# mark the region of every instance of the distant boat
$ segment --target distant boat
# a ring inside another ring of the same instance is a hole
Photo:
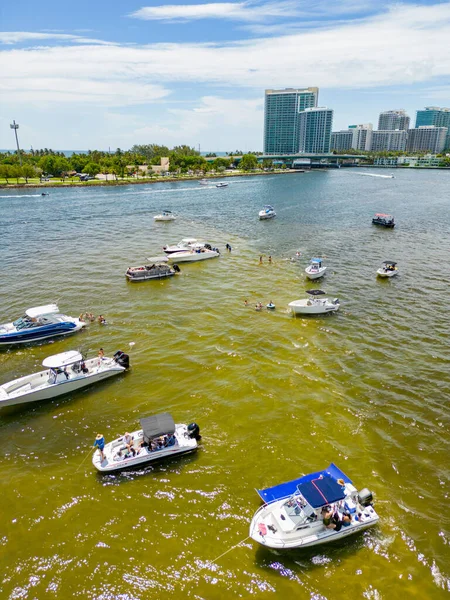
[[[307,290],[308,298],[292,301],[288,305],[294,315],[300,314],[311,315],[323,314],[330,312],[335,312],[340,308],[340,303],[338,297],[331,300],[327,298],[319,297],[325,295],[325,292],[321,290]]]
[[[377,213],[372,219],[372,224],[379,225],[383,226],[387,228],[393,228],[395,227],[395,223],[394,218],[392,215],[381,213]]]
[[[265,220],[274,218],[276,215],[275,209],[270,205],[265,205],[263,209],[258,213],[260,221],[261,220]]]
[[[126,276],[130,282],[139,282],[151,279],[161,279],[173,276],[180,271],[179,267],[175,264],[171,267],[167,264],[155,262],[154,264],[135,267],[129,267],[126,272]]]
[[[392,261],[384,261],[381,267],[377,270],[377,274],[379,277],[386,278],[390,278],[397,275],[398,273],[397,263]]]
[[[163,210],[161,214],[154,216],[154,220],[157,221],[174,221],[176,218],[174,214],[171,211],[167,210]]]
[[[394,178],[394,175],[392,174],[387,175],[370,173],[357,173],[358,175],[374,177],[383,178]]]
[[[219,182],[221,183],[216,184],[216,188],[223,188],[228,187],[228,183],[223,182]]]
[[[322,265],[322,259],[318,258],[312,258],[309,266],[305,270],[308,279],[314,280],[320,278],[325,274],[327,267]]]
[[[209,181],[206,179],[201,179],[199,182],[199,184],[204,186],[209,185]]]

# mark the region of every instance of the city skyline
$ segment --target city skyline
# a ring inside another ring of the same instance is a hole
[[[450,106],[448,39],[450,35],[450,2],[361,3],[345,2],[338,5],[322,0],[312,5],[302,0],[282,1],[278,3],[259,1],[164,4],[153,1],[151,6],[132,0],[125,6],[117,1],[92,3],[81,0],[71,12],[69,30],[66,8],[45,0],[38,6],[28,0],[3,10],[0,37],[0,63],[3,75],[0,102],[0,147],[14,148],[14,138],[9,126],[14,119],[20,124],[21,147],[51,147],[57,149],[126,148],[136,143],[186,144],[208,150],[258,150],[263,148],[264,112],[264,89],[320,87],[320,104],[334,110],[333,130],[345,129],[351,123],[377,123],[379,113],[402,106],[414,122],[416,111],[432,105]]]

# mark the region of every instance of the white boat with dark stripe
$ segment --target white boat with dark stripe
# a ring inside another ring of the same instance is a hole
[[[115,354],[113,358],[101,357],[84,360],[82,355],[77,351],[68,351],[46,358],[42,363],[46,370],[13,380],[0,386],[0,408],[37,401],[50,399],[73,392],[124,372],[129,365],[128,355],[120,351]]]
[[[162,413],[157,415],[147,417],[140,419],[141,429],[131,433],[132,441],[131,448],[127,447],[122,436],[104,445],[103,458],[100,450],[96,450],[92,459],[93,464],[98,471],[105,472],[112,472],[133,467],[140,467],[149,463],[196,451],[201,431],[196,423],[186,424],[175,424],[172,416],[168,413]]]

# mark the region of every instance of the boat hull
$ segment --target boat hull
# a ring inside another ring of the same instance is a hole
[[[178,263],[185,262],[196,262],[214,258],[218,257],[219,253],[213,251],[199,252],[195,252],[179,252],[169,255],[169,261]]]
[[[398,272],[397,270],[391,271],[385,271],[382,269],[378,269],[377,272],[377,276],[383,278],[390,278],[395,276],[399,273]]]
[[[308,304],[308,300],[299,300],[291,302],[288,306],[290,307],[292,313],[295,315],[299,314],[304,315],[315,315],[328,313],[332,312],[336,312],[339,308],[339,303],[335,304],[327,300],[319,301],[323,304],[314,303]]]
[[[62,323],[56,325],[33,328],[26,330],[21,330],[8,333],[4,333],[0,334],[0,345],[16,345],[41,341],[42,340],[71,334],[81,330],[86,324],[77,320],[77,322],[69,323]]]
[[[273,503],[262,507],[256,512],[251,522],[249,532],[250,537],[258,543],[264,546],[275,549],[295,549],[304,548],[331,543],[350,536],[374,526],[378,523],[379,518],[375,511],[371,508],[367,510],[367,517],[363,514],[360,521],[354,521],[347,527],[342,527],[337,533],[335,530],[327,529],[320,523],[315,523],[313,527],[298,530],[279,536],[268,530],[265,535],[261,535],[259,524],[262,522],[267,522],[270,517],[270,513],[278,503]]]
[[[176,220],[176,217],[168,217],[160,216],[156,215],[158,216],[154,216],[154,221],[159,222],[167,222]]]
[[[45,384],[50,374],[49,370],[23,377],[0,386],[0,408],[10,406],[51,399],[74,392],[124,372],[125,368],[121,366],[110,359],[111,363],[107,370],[100,369],[96,372],[85,374],[80,374],[74,378],[47,385],[43,387],[32,389],[32,382],[38,382],[39,377]],[[92,359],[86,362],[86,366],[92,368],[92,365],[98,363],[98,359]]]
[[[259,220],[268,220],[276,217],[276,213],[262,214],[260,212],[259,216]]]
[[[305,270],[305,271],[307,278],[311,280],[315,280],[320,278],[325,274],[327,267],[322,267],[317,270],[311,271],[309,266]]]

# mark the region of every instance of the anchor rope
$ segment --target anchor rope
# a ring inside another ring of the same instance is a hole
[[[210,562],[214,563],[216,562],[228,553],[235,548],[236,548],[249,539],[250,539],[251,536],[247,536],[247,537],[231,547],[220,555],[211,561]],[[206,567],[203,566],[201,567],[200,567],[194,571],[193,571],[192,575],[194,575]]]

